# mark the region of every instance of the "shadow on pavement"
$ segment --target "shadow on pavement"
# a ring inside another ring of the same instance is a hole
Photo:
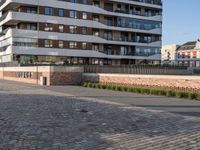
[[[80,149],[89,150],[107,149],[111,147],[114,149],[121,149],[123,150],[141,148],[145,145],[159,148],[158,145],[167,144],[169,138],[172,140],[180,139],[188,135],[188,139],[193,135],[200,131],[200,121],[196,120],[188,120],[182,116],[164,112],[148,111],[141,108],[127,107],[123,105],[115,105],[89,101],[87,98],[79,99],[72,97],[60,96],[56,96],[52,93],[46,94],[11,94],[1,93],[0,96],[0,148],[7,149],[49,149],[57,149],[76,150]],[[163,141],[159,140],[162,136]],[[176,141],[173,146],[176,147]],[[151,145],[153,141],[155,144]]]

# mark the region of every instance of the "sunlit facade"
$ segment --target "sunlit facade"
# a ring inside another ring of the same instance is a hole
[[[0,62],[10,62],[14,61],[23,64],[47,64],[51,63],[56,64],[88,64],[111,65],[144,64],[144,63],[153,64],[160,63],[161,57],[162,14],[162,5],[161,0],[47,0],[2,0],[0,4],[0,33]]]

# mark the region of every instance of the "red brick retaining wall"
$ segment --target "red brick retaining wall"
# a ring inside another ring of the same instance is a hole
[[[200,76],[187,76],[159,75],[133,75],[113,74],[88,74],[84,73],[83,76],[83,81],[86,82],[97,82],[101,83],[118,84],[128,85],[141,86],[154,87],[158,88],[162,88],[175,89],[183,91],[193,91],[200,92]]]
[[[49,67],[12,67],[0,68],[0,79],[16,81],[35,84],[40,84],[41,82],[41,77],[46,78],[46,85],[66,85],[71,84],[69,85],[78,84],[82,81],[81,80],[83,69],[82,67],[53,67],[47,66]]]

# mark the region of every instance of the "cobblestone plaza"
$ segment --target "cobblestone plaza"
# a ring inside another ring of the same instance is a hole
[[[3,150],[84,150],[163,150],[186,150],[190,149],[195,150],[200,150],[200,118],[197,116],[189,116],[158,110],[154,110],[141,107],[137,107],[126,104],[108,101],[98,98],[72,95],[67,92],[56,90],[49,90],[48,88],[25,84],[5,81],[1,81],[0,88],[0,149]],[[78,89],[74,86],[74,90]]]

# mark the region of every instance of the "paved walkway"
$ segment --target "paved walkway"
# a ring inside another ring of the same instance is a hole
[[[200,118],[200,101],[185,100],[183,99],[171,98],[160,96],[153,96],[137,94],[130,93],[124,92],[120,92],[105,90],[94,89],[75,86],[57,86],[55,87],[45,87],[45,89],[63,93],[68,93],[72,95],[76,95],[76,97],[86,97],[97,98],[108,101],[115,102],[123,104],[127,104],[133,106],[144,107],[149,109],[160,110],[164,110],[166,111],[184,115],[193,116],[199,116]]]
[[[5,150],[156,150],[185,150],[189,149],[196,150],[200,150],[200,117],[188,116],[156,110],[128,105],[128,101],[127,97],[137,99],[146,99],[150,96],[146,96],[124,93],[119,93],[108,91],[82,88],[80,87],[40,87],[31,85],[5,81],[0,81],[0,149]],[[114,98],[112,101],[112,95],[107,95],[106,93],[114,94]],[[106,95],[101,95],[97,95],[98,92]],[[154,97],[163,101],[163,98]],[[122,103],[118,103],[121,99]],[[76,96],[71,95],[74,93]]]

